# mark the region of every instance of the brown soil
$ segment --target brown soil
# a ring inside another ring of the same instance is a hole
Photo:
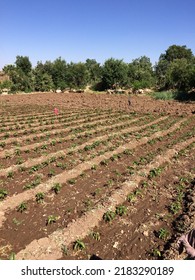
[[[105,259],[175,259],[184,258],[186,254],[179,256],[176,244],[177,238],[184,232],[193,227],[194,215],[193,209],[194,167],[195,158],[194,151],[195,134],[194,125],[194,104],[160,101],[155,101],[147,96],[132,96],[132,107],[128,107],[127,96],[122,95],[88,94],[67,94],[46,93],[23,95],[0,96],[1,111],[0,154],[0,190],[6,190],[7,194],[0,202],[0,258],[7,259],[13,251],[17,259],[94,259],[98,258]],[[124,206],[125,214],[117,215],[113,221],[107,222],[102,218],[108,210],[115,211],[117,206]],[[73,250],[76,240],[81,240],[87,247],[83,250]],[[182,195],[179,207],[176,203],[178,194],[178,188],[182,186]],[[41,192],[45,197],[38,203],[35,196]],[[52,188],[57,183],[61,185],[57,195]],[[60,115],[54,116],[53,111],[54,107],[59,108]],[[55,221],[48,224],[48,217],[52,215]],[[159,238],[159,232],[163,230],[165,236]],[[50,144],[52,140],[56,141],[55,145]],[[28,121],[32,118],[30,128]],[[52,135],[45,139],[47,133]],[[40,148],[48,145],[46,150]],[[27,209],[19,210],[26,205]],[[14,138],[18,143],[12,143]],[[173,212],[173,206],[178,208]],[[61,134],[55,135],[55,131]]]
[[[12,110],[19,114],[23,114],[28,112],[29,108],[31,113],[33,111],[40,114],[44,110],[49,108],[52,109],[55,107],[68,109],[73,108],[88,109],[93,108],[103,110],[108,109],[121,110],[134,111],[144,113],[154,113],[161,114],[161,113],[177,115],[190,114],[195,111],[194,103],[183,103],[175,101],[168,101],[154,100],[148,96],[132,96],[131,100],[132,104],[131,108],[129,108],[128,103],[128,97],[125,95],[115,95],[84,93],[59,93],[61,94],[53,93],[45,93],[41,94],[33,94],[5,96],[1,96],[1,103],[3,106],[3,111],[9,113],[7,115],[12,114]],[[9,111],[6,109],[9,108]]]

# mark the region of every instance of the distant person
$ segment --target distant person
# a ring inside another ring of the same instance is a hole
[[[54,114],[57,115],[59,114],[59,110],[56,108],[54,108]]]
[[[130,108],[131,104],[131,98],[129,93],[128,98],[128,105]]]

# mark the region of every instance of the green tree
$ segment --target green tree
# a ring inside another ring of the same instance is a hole
[[[161,89],[170,89],[172,88],[180,90],[183,89],[187,89],[192,82],[191,74],[189,73],[193,72],[194,57],[192,51],[185,46],[173,45],[166,50],[164,54],[161,54],[158,62],[155,67],[156,76],[157,80],[157,86]],[[185,72],[189,70],[188,74]],[[190,80],[191,82],[188,81]]]
[[[87,59],[85,63],[87,71],[88,77],[87,79],[89,84],[92,85],[93,85],[99,82],[101,78],[101,68],[100,63],[99,63],[94,59]]]
[[[154,73],[152,63],[150,62],[150,58],[146,57],[147,56],[143,56],[141,57],[136,59],[132,61],[133,62],[128,65],[128,81],[130,86],[136,89],[143,88],[148,88],[152,87],[155,83]]]
[[[25,74],[22,70],[22,69],[15,67],[17,66],[11,65],[7,65],[4,69],[7,74],[8,74],[10,79],[12,83],[11,90],[12,92],[21,91],[29,92],[30,91],[33,89],[33,78],[31,73]]]
[[[16,60],[15,62],[16,68],[20,70],[26,75],[27,75],[31,72],[32,68],[32,65],[29,59],[29,57],[25,56],[16,56]]]
[[[12,88],[13,84],[10,80],[7,80],[0,82],[0,93],[3,89],[7,88],[6,89],[10,90]]]
[[[106,60],[102,68],[102,79],[103,89],[106,89],[111,88],[115,85],[119,86],[117,87],[122,87],[127,85],[128,75],[128,68],[127,64],[122,61],[124,60],[113,59],[115,58],[111,58],[107,60]]]
[[[175,59],[170,63],[166,73],[166,81],[169,88],[186,91],[190,89],[193,84],[192,82],[194,75],[194,70],[195,68],[193,64],[189,62],[186,58],[183,58],[179,59]]]
[[[10,79],[12,82],[11,91],[15,92],[16,91],[23,91],[28,92],[33,90],[33,82],[32,69],[32,65],[28,57],[24,56],[17,56],[16,58],[15,65],[8,65],[3,68],[4,72],[9,75]]]
[[[161,55],[161,59],[167,60],[168,62],[172,62],[176,59],[180,59],[184,58],[189,61],[191,61],[193,58],[193,54],[190,48],[189,50],[185,45],[183,46],[176,45],[172,45],[164,52],[166,53]]]
[[[43,73],[38,71],[34,71],[34,85],[35,91],[49,91],[54,89],[54,85],[53,83],[52,76],[47,73]]]
[[[67,71],[67,78],[66,76],[67,83],[70,88],[81,89],[86,87],[88,79],[88,74],[87,69],[85,63],[80,62],[78,63],[74,63],[72,62],[68,64]]]
[[[52,76],[53,84],[54,82],[55,89],[59,89],[58,88],[62,90],[66,88],[67,86],[67,62],[60,57],[53,62],[51,69],[51,73],[47,73],[50,74]]]

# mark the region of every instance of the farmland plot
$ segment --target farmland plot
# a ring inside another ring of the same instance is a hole
[[[177,238],[184,232],[194,226],[194,198],[195,144],[195,117],[191,115],[184,116],[148,114],[132,112],[102,109],[72,108],[61,109],[59,115],[54,115],[51,106],[44,106],[42,110],[38,109],[33,112],[23,109],[21,113],[17,110],[9,113],[7,117],[2,114],[0,118],[0,259],[8,259],[14,255],[16,259],[87,259],[91,258],[114,259],[159,259],[180,258],[175,245]]]

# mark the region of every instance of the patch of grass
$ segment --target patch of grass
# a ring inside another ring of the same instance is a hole
[[[176,92],[168,91],[163,91],[159,92],[155,92],[150,95],[155,99],[166,100],[174,100],[183,101],[187,101],[192,100],[190,101],[195,101],[195,98],[194,93],[190,93],[175,91]]]
[[[169,91],[164,91],[160,92],[156,92],[152,93],[152,97],[157,100],[172,100],[176,99],[177,94],[173,92]]]

